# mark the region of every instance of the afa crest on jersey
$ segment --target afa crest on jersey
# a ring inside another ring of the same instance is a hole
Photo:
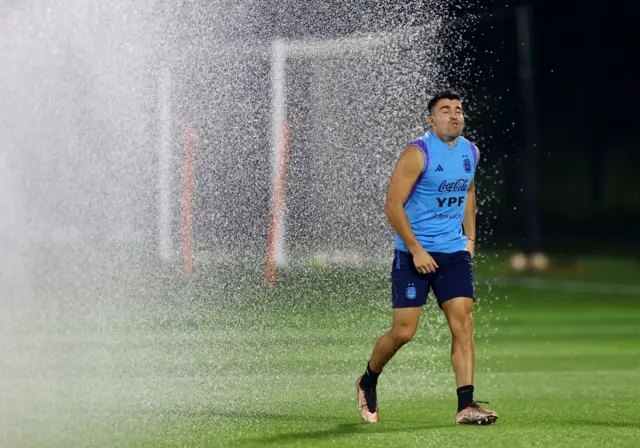
[[[411,284],[407,287],[406,294],[407,298],[412,300],[416,298],[417,294],[415,286],[412,284]]]
[[[469,158],[465,156],[463,160],[463,166],[466,173],[470,173],[472,170],[471,162],[470,162]]]

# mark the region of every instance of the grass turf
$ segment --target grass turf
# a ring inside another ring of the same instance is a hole
[[[355,402],[355,377],[362,372],[377,336],[388,328],[390,320],[388,281],[383,270],[371,272],[329,269],[287,272],[274,292],[243,287],[222,304],[221,296],[199,289],[198,299],[186,306],[158,307],[135,325],[106,326],[35,335],[21,341],[22,349],[48,360],[46,372],[39,370],[30,377],[14,377],[18,390],[29,390],[37,399],[37,412],[22,415],[5,433],[6,446],[451,446],[620,446],[637,446],[640,424],[635,414],[640,397],[640,298],[631,294],[592,293],[529,289],[513,283],[479,282],[476,314],[477,398],[487,400],[501,415],[498,425],[487,427],[457,427],[452,424],[455,410],[455,383],[448,357],[450,339],[443,316],[431,298],[415,339],[398,353],[386,369],[379,382],[380,425],[360,424]],[[617,280],[631,284],[637,281],[635,262],[615,261]],[[607,270],[607,264],[599,260],[583,263],[584,269]],[[572,279],[572,274],[552,274],[557,279]],[[14,403],[5,397],[5,406]]]

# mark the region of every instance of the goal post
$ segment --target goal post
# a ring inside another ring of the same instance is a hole
[[[291,131],[289,125],[283,124],[281,128],[275,129],[281,132],[278,140],[278,151],[275,152],[275,161],[272,200],[272,205],[267,242],[267,250],[265,279],[269,286],[274,286],[276,278],[276,267],[285,263],[283,247],[284,231],[284,214],[285,198],[286,170],[291,141]]]
[[[158,91],[158,123],[159,139],[158,162],[158,249],[161,259],[170,260],[173,249],[171,231],[172,187],[171,183],[172,157],[172,119],[172,73],[167,64],[163,64],[159,70]]]
[[[192,127],[189,123],[185,128],[183,146],[183,181],[182,192],[181,215],[181,241],[182,263],[183,274],[187,277],[191,277],[193,273],[193,208],[194,186],[195,164],[195,135]]]

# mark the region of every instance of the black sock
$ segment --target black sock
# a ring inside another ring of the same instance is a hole
[[[378,378],[380,374],[373,371],[370,367],[368,362],[367,368],[361,380],[360,384],[361,388],[366,389],[371,389],[376,387],[377,385]]]
[[[473,398],[474,386],[472,385],[466,385],[468,386],[463,386],[457,389],[458,403],[458,413],[465,408],[471,403],[473,402]]]

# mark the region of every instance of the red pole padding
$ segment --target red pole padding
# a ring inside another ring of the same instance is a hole
[[[277,162],[277,170],[273,192],[269,229],[267,241],[267,259],[265,273],[265,277],[266,283],[270,286],[274,286],[276,279],[276,262],[278,238],[284,210],[285,196],[286,171],[289,151],[291,144],[291,130],[289,125],[285,124],[283,132],[282,146],[279,152],[279,159]]]
[[[183,272],[185,276],[190,277],[193,272],[193,266],[192,261],[193,257],[192,250],[192,213],[194,162],[194,136],[191,127],[187,126],[184,136],[184,142],[183,146],[184,152],[184,166],[183,187],[181,220],[182,246],[182,258]]]

